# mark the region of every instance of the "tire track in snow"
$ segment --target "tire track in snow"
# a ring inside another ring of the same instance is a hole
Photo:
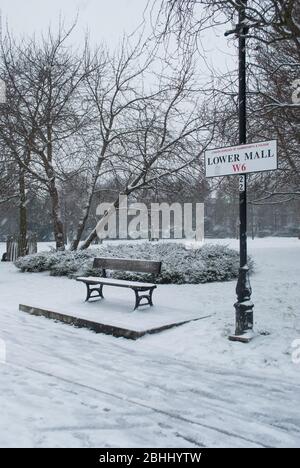
[[[20,369],[26,369],[26,370],[49,378],[53,378],[62,382],[83,388],[90,391],[99,393],[111,398],[119,400],[144,409],[150,410],[155,413],[160,414],[179,421],[213,431],[220,434],[255,445],[256,447],[267,448],[272,448],[272,446],[254,440],[217,427],[186,418],[180,415],[131,399],[126,398],[126,397],[103,390],[84,384],[67,379],[63,377],[27,366],[18,366],[20,365],[10,363],[9,366]],[[202,444],[197,442],[198,446],[206,447]]]

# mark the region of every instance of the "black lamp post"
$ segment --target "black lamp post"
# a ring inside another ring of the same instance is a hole
[[[230,340],[241,341],[250,341],[250,335],[243,336],[253,329],[253,309],[254,305],[251,301],[251,295],[252,291],[249,278],[249,269],[247,263],[247,176],[244,174],[240,176],[239,185],[239,201],[240,229],[240,262],[239,275],[236,289],[237,297],[237,301],[234,305],[236,312],[236,324],[235,335],[230,336]],[[246,95],[246,36],[248,32],[248,27],[246,23],[246,14],[247,0],[238,0],[239,8],[239,23],[234,31],[229,31],[224,35],[237,34],[239,41],[239,91],[238,95],[239,117],[239,144],[243,145],[247,143],[247,128]]]

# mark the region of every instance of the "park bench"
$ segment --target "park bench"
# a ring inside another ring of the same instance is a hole
[[[127,271],[151,274],[154,280],[155,276],[159,274],[161,270],[161,262],[144,260],[125,259],[115,258],[95,258],[93,264],[93,268],[102,270],[102,275],[99,277],[80,277],[76,278],[77,281],[85,283],[87,288],[87,293],[86,302],[93,298],[98,297],[103,298],[103,287],[106,286],[129,288],[133,290],[135,294],[135,305],[134,310],[141,306],[146,305],[152,306],[153,302],[152,298],[154,289],[158,286],[154,283],[139,282],[128,280],[121,280],[107,277],[106,270],[117,271]]]

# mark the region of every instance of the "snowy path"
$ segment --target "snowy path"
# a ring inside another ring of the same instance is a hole
[[[204,369],[171,360],[163,362],[165,382],[156,382],[151,379],[151,372],[140,372],[141,366],[146,364],[138,359],[136,365],[119,375],[120,369],[101,369],[101,375],[91,377],[89,366],[80,370],[80,375],[76,375],[76,365],[69,367],[69,375],[59,371],[46,372],[37,370],[39,366],[32,368],[12,365],[3,374],[5,383],[3,390],[7,396],[5,411],[11,418],[11,422],[4,420],[5,428],[1,436],[2,444],[6,446],[15,443],[33,446],[62,445],[79,446],[188,446],[212,446],[255,447],[299,445],[299,388],[277,380],[268,381],[245,374],[237,376],[214,368],[208,372]],[[184,375],[184,382],[177,383],[175,391],[171,383],[175,380],[167,378],[174,373]],[[241,394],[232,396],[232,388],[239,388]],[[151,367],[161,365],[161,361],[151,360]],[[131,377],[130,372],[137,372]],[[284,418],[281,413],[284,407]]]
[[[257,264],[257,273],[251,280],[256,297],[257,329],[265,329],[272,313],[270,336],[260,336],[249,345],[230,343],[226,338],[227,331],[233,324],[232,304],[234,283],[182,287],[186,292],[186,307],[195,307],[196,300],[215,316],[204,323],[195,323],[135,342],[96,334],[39,318],[28,316],[17,311],[17,304],[34,293],[34,288],[54,294],[58,280],[66,290],[74,283],[66,279],[49,278],[44,275],[21,275],[10,265],[1,265],[0,288],[2,303],[0,314],[0,338],[5,340],[7,347],[7,363],[0,365],[0,446],[13,446],[148,447],[177,447],[228,446],[235,447],[300,446],[300,366],[292,363],[290,346],[293,339],[300,338],[300,329],[298,316],[300,252],[299,245],[288,240],[279,245],[268,249],[262,249],[260,244],[252,245]],[[6,287],[10,280],[18,286],[14,293]],[[162,295],[168,293],[170,286],[160,287]],[[270,289],[275,281],[275,292]]]

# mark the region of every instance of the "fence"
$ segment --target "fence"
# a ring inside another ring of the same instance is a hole
[[[7,238],[6,247],[6,256],[5,260],[10,262],[14,262],[14,261],[25,253],[26,255],[36,253],[37,251],[37,239],[36,235],[30,235],[26,238],[24,246],[24,240],[17,236],[11,236]]]

